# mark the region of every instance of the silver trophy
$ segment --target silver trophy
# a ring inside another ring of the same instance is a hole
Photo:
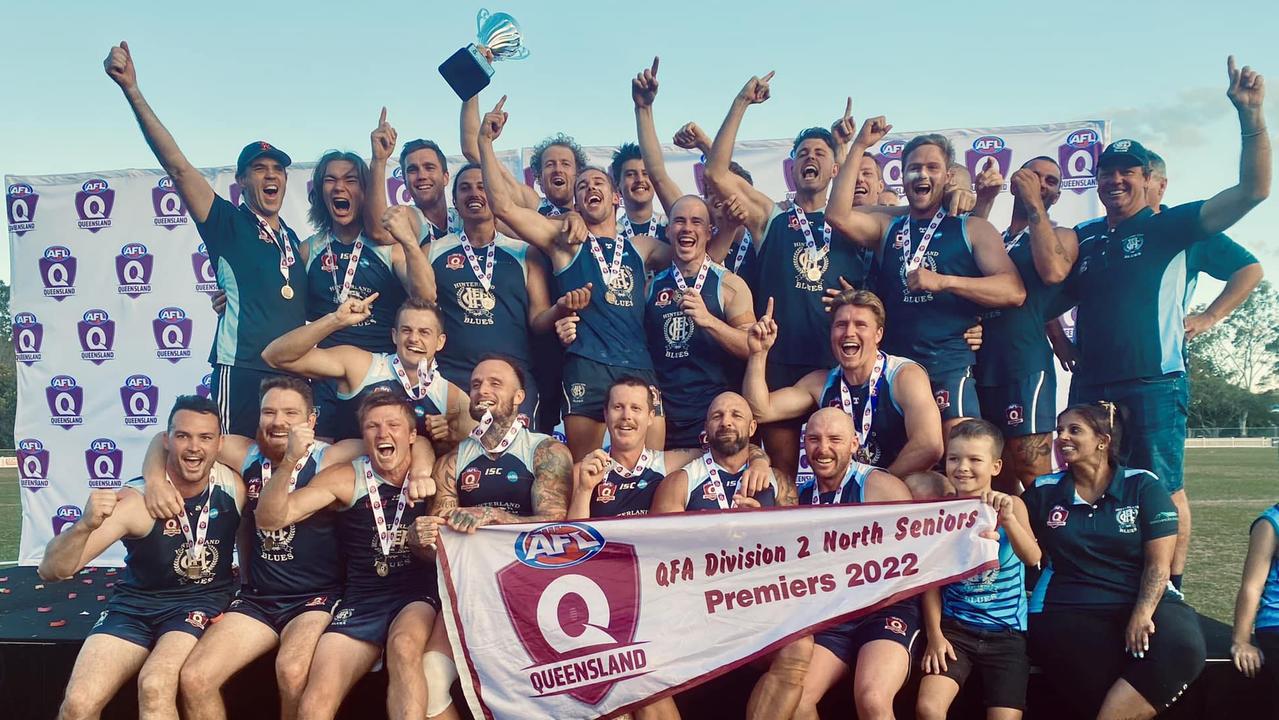
[[[455,92],[464,101],[468,100],[489,84],[494,73],[492,63],[501,60],[521,60],[528,57],[529,51],[522,45],[522,33],[517,21],[506,12],[492,13],[482,8],[477,15],[477,42],[460,49],[439,66],[439,71]]]

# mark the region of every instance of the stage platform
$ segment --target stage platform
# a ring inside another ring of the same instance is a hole
[[[72,580],[60,583],[42,583],[32,567],[0,569],[0,717],[36,720],[54,717],[81,642],[101,612],[119,573],[108,569],[87,569]],[[1201,617],[1209,651],[1209,664],[1201,677],[1166,717],[1182,720],[1216,718],[1252,719],[1279,717],[1270,707],[1261,681],[1250,681],[1235,671],[1229,660],[1229,627],[1214,620]],[[683,693],[677,700],[684,718],[701,720],[736,719],[744,717],[746,703],[758,671],[742,669]],[[251,720],[274,718],[278,712],[271,655],[260,659],[235,678],[224,691],[230,718]],[[348,698],[339,717],[362,720],[383,717],[387,681],[385,671],[367,675]],[[1073,720],[1061,699],[1054,697],[1041,676],[1032,673],[1027,720]],[[849,682],[829,694],[821,709],[824,718],[854,718]],[[112,720],[137,718],[136,687],[130,682],[112,702],[102,717]],[[985,717],[974,704],[976,693],[965,691],[950,714],[951,719]],[[914,686],[919,682],[917,672],[898,698],[898,719],[913,718]]]

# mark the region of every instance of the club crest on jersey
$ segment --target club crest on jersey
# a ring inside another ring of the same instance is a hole
[[[209,618],[207,614],[201,611],[190,611],[187,616],[185,622],[195,628],[203,630],[207,626]]]
[[[597,501],[606,504],[615,500],[617,492],[617,485],[609,480],[604,480],[597,488]]]
[[[334,614],[332,622],[334,624],[345,624],[353,616],[355,611],[354,608],[347,607],[339,610]]]
[[[180,578],[193,584],[207,584],[212,582],[220,554],[214,545],[214,541],[210,541],[203,546],[203,550],[200,560],[196,562],[200,568],[200,577],[192,579],[187,573],[192,563],[188,550],[190,546],[190,542],[185,542],[175,551],[175,558],[172,564],[172,569]]]
[[[481,471],[477,468],[469,468],[461,474],[459,481],[459,487],[462,491],[471,492],[476,490],[480,487]]]
[[[605,293],[605,302],[618,307],[630,307],[634,306],[633,293],[635,285],[635,279],[634,274],[630,267],[622,265],[619,271],[607,285],[608,289]]]
[[[941,410],[947,410],[951,405],[949,390],[942,389],[935,392],[935,400],[940,411]]]
[[[795,273],[795,288],[809,292],[822,292],[824,288],[822,281],[830,266],[829,247],[811,254],[806,246],[800,245],[793,254],[792,261]]]
[[[337,271],[338,267],[338,263],[336,254],[331,252],[326,252],[321,254],[321,270],[327,273],[333,273]]]
[[[445,263],[446,268],[450,270],[461,270],[465,265],[465,259],[462,253],[453,253],[447,256]]]
[[[669,315],[663,319],[663,333],[666,347],[665,352],[668,358],[688,357],[689,353],[689,343],[695,332],[695,324],[682,312],[677,312]]]
[[[1116,509],[1116,520],[1119,526],[1119,532],[1129,534],[1137,532],[1137,520],[1139,516],[1139,506],[1124,506]]]
[[[1054,529],[1064,527],[1067,523],[1069,512],[1066,508],[1060,505],[1055,505],[1050,512],[1046,523],[1047,527]]]
[[[477,282],[458,283],[455,287],[457,303],[463,310],[465,314],[463,320],[464,324],[481,325],[494,325],[493,311],[496,306],[496,299],[493,293],[482,286]]]
[[[1014,403],[1007,406],[1006,411],[1006,424],[1011,427],[1016,427],[1024,422],[1024,410],[1023,405]]]
[[[1140,233],[1126,237],[1122,240],[1122,246],[1125,259],[1133,258],[1140,255],[1144,242],[1144,234]]]
[[[907,633],[907,624],[901,619],[894,616],[885,618],[885,629],[901,636],[905,637]]]
[[[296,525],[290,525],[277,530],[267,531],[258,528],[257,533],[262,548],[261,557],[276,560],[291,559],[293,551],[292,543],[296,536]]]

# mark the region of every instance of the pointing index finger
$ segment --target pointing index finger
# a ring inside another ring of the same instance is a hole
[[[656,76],[658,70],[660,58],[657,56],[655,56],[650,70],[653,76]]]
[[[773,78],[775,74],[775,70],[770,70],[766,75],[761,78],[761,82],[767,83]]]
[[[507,95],[503,95],[498,102],[494,108],[494,112],[501,112],[505,103],[507,99]]]
[[[384,125],[387,121],[387,109],[384,105],[381,109],[380,117],[379,121],[379,125]]]
[[[766,308],[764,315],[765,318],[771,318],[773,314],[774,308],[774,297],[770,296],[767,303]]]
[[[851,116],[852,104],[851,96],[848,96],[846,103],[846,108],[843,116],[845,120],[849,120]]]
[[[1227,61],[1228,75],[1233,82],[1238,75],[1234,55],[1228,55]]]

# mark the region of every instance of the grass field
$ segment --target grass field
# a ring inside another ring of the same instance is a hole
[[[1234,599],[1246,550],[1248,527],[1262,510],[1279,500],[1279,460],[1274,449],[1194,449],[1186,452],[1186,482],[1191,500],[1193,519],[1193,534],[1184,588],[1188,599],[1200,612],[1228,623],[1232,620]],[[0,560],[17,559],[21,516],[16,470],[0,470]]]

